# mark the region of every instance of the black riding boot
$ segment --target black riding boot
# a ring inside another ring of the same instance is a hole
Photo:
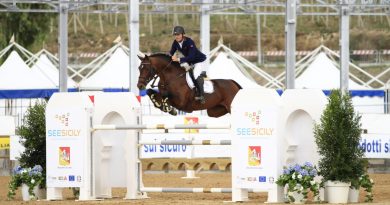
[[[199,91],[199,87],[194,75],[193,70],[194,69],[192,69],[188,71],[191,79],[194,84],[195,88],[195,92],[196,94],[194,95],[198,96]]]
[[[196,80],[196,81],[198,85],[198,89],[199,93],[197,94],[200,94],[196,97],[195,98],[195,99],[200,101],[202,103],[200,104],[205,104],[204,89],[204,80],[202,75],[200,75]]]

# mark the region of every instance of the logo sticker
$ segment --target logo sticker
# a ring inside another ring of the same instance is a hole
[[[248,149],[248,166],[253,167],[259,167],[261,163],[261,146],[249,146]]]
[[[59,164],[62,166],[69,166],[70,164],[70,147],[59,147]]]
[[[62,114],[58,115],[58,114],[55,115],[55,119],[59,121],[62,125],[67,126],[69,125],[69,119],[70,113],[65,113],[67,114]]]
[[[259,182],[266,182],[266,176],[259,176]]]
[[[199,124],[199,118],[197,117],[185,117],[184,120],[184,124],[186,125]],[[199,133],[199,130],[197,129],[185,129],[185,133]]]
[[[248,119],[249,117],[250,121],[256,125],[259,125],[260,124],[260,120],[261,110],[256,111],[258,112],[245,112],[244,114]]]

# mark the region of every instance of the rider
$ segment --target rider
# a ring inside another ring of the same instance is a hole
[[[201,63],[206,60],[206,55],[199,51],[196,46],[193,40],[185,35],[184,27],[180,26],[175,26],[173,30],[173,35],[175,36],[175,40],[173,42],[171,47],[170,54],[172,57],[172,61],[176,61],[180,63],[181,67],[182,67],[187,71],[189,71],[190,76],[195,86],[198,91],[198,96],[195,97],[195,99],[200,101],[203,105],[205,102],[204,93],[204,89],[203,85],[204,81],[203,78],[206,77],[206,71],[203,70]],[[194,72],[191,66],[195,66],[196,71],[202,71],[198,78],[195,80]],[[180,58],[173,54],[177,51],[181,52],[185,56]]]

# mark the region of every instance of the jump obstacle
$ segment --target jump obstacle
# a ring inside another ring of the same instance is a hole
[[[248,192],[259,191],[268,192],[268,202],[283,202],[283,189],[275,184],[276,179],[282,171],[282,166],[291,163],[316,162],[318,158],[312,132],[313,121],[319,119],[327,101],[325,95],[319,90],[286,90],[281,97],[274,90],[264,89],[244,89],[238,93],[232,104],[231,125],[214,125],[200,124],[196,125],[160,124],[142,124],[142,119],[140,106],[133,93],[94,93],[94,101],[85,93],[57,93],[53,95],[48,103],[46,112],[47,140],[47,200],[62,200],[62,187],[80,187],[80,193],[79,200],[93,200],[97,198],[111,198],[111,187],[127,187],[126,199],[141,199],[145,197],[147,192],[171,192],[232,193],[232,201],[248,201]],[[140,163],[138,146],[143,144],[212,145],[230,145],[232,154],[232,188],[184,188],[162,187],[144,187],[142,181],[142,172]],[[230,129],[231,140],[140,140],[140,131],[148,129]]]

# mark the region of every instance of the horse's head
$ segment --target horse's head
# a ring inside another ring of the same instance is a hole
[[[147,84],[152,80],[156,73],[155,70],[152,65],[150,58],[146,55],[142,53],[140,53],[139,52],[138,57],[141,61],[139,68],[139,76],[137,86],[140,90],[144,90],[145,89]]]

